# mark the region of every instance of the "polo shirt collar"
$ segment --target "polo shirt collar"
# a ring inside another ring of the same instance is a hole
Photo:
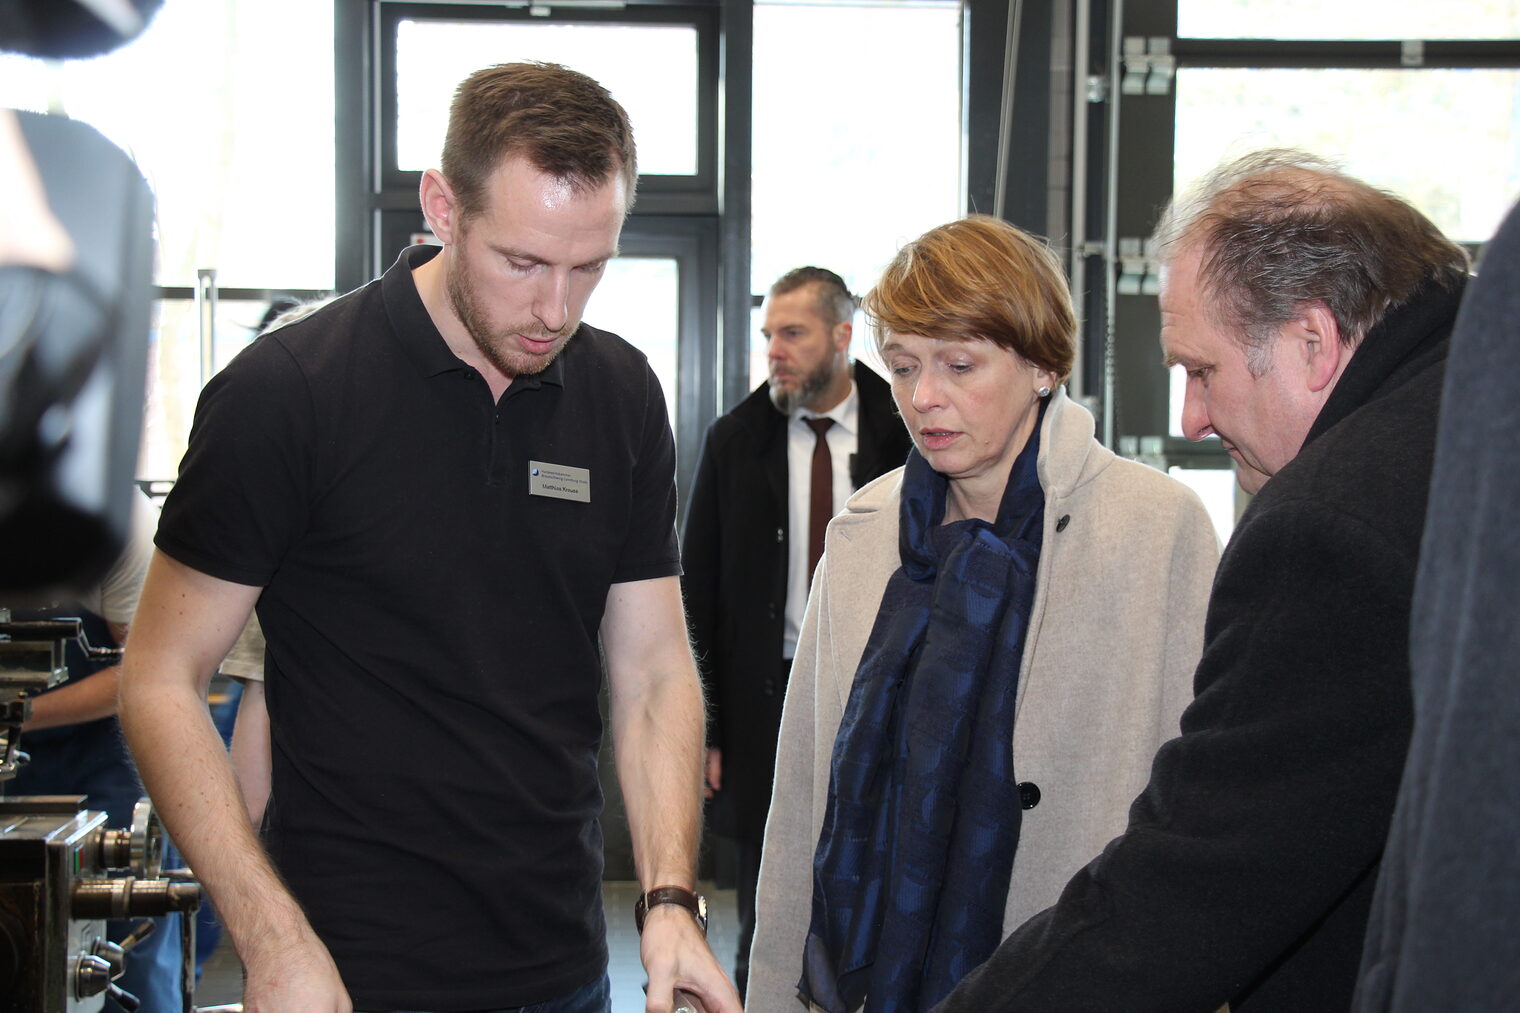
[[[429,377],[452,371],[472,368],[453,352],[438,330],[420,297],[411,272],[439,254],[443,248],[430,244],[408,246],[381,278],[381,286],[384,304],[392,333],[422,375]],[[546,383],[563,387],[563,360],[582,336],[578,332],[547,368],[538,374],[517,376],[507,390],[539,387]]]

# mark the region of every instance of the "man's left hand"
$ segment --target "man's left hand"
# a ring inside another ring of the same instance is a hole
[[[743,1013],[736,989],[717,961],[692,913],[678,905],[662,904],[648,910],[640,943],[641,956],[648,978],[646,1013],[671,1013],[675,989],[679,988],[692,994],[701,1001],[707,1013]]]

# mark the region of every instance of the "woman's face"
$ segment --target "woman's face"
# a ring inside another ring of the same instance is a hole
[[[946,340],[890,332],[881,352],[889,371],[894,399],[918,451],[935,470],[999,502],[1013,463],[1029,438],[1037,419],[1038,387],[1055,387],[1054,375],[1031,364],[1013,352],[984,339]]]

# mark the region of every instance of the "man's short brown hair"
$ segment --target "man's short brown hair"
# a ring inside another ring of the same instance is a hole
[[[598,82],[585,75],[555,63],[524,62],[492,66],[473,73],[460,84],[452,101],[441,166],[464,220],[485,209],[487,180],[508,156],[522,156],[539,171],[566,182],[579,191],[597,190],[614,174],[621,173],[626,185],[628,208],[632,206],[637,179],[636,153],[632,130],[626,111]]]
[[[975,215],[935,228],[902,248],[864,300],[864,308],[872,323],[878,351],[884,346],[888,332],[944,340],[984,339],[1012,351],[1039,368],[1055,373],[1058,382],[1069,376],[1075,357],[1076,318],[1061,262],[1043,241],[994,216]]]

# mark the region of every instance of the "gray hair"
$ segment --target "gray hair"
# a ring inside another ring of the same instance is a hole
[[[1324,159],[1288,148],[1259,151],[1218,167],[1166,207],[1153,236],[1163,266],[1188,251],[1199,251],[1199,284],[1207,289],[1215,322],[1236,332],[1256,376],[1266,371],[1276,333],[1305,303],[1323,303],[1334,316],[1344,345],[1354,347],[1391,310],[1431,283],[1451,291],[1458,290],[1472,267],[1468,254],[1404,199],[1349,176]]]

